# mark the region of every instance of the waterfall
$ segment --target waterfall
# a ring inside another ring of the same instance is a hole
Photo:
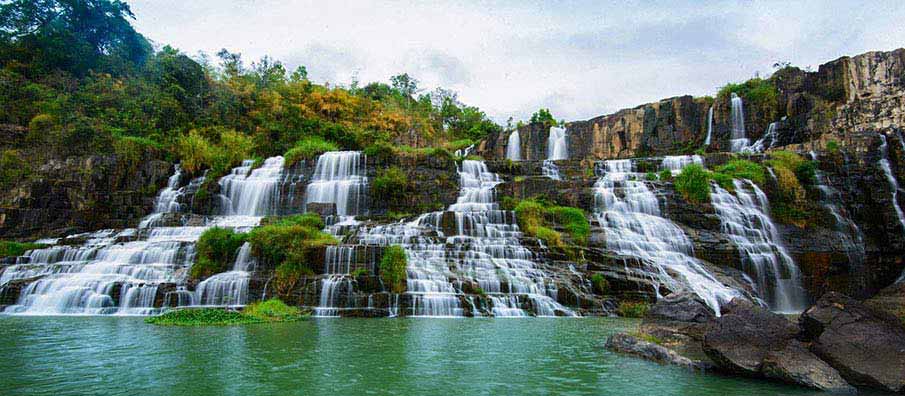
[[[705,146],[709,146],[711,142],[712,131],[713,117],[713,106],[711,106],[708,111],[707,120],[707,133],[704,144]]]
[[[693,255],[692,243],[682,230],[671,221],[661,216],[658,199],[642,179],[642,175],[634,172],[631,160],[611,160],[604,162],[604,173],[595,184],[594,208],[597,220],[606,233],[607,248],[619,254],[639,258],[646,267],[660,298],[659,288],[662,284],[672,291],[689,290],[701,297],[718,316],[720,305],[741,294],[716,280]],[[662,165],[669,169],[677,162],[694,161],[691,157],[676,161],[677,157],[668,157],[671,161]]]
[[[554,180],[561,180],[558,168],[554,161],[568,159],[568,150],[566,128],[551,126],[549,130],[549,134],[547,148],[547,159],[544,161],[542,170],[544,175]]]
[[[337,316],[340,310],[347,307],[351,300],[351,295],[353,288],[351,276],[351,270],[356,251],[354,246],[328,246],[325,251],[324,268],[325,277],[320,284],[321,288],[319,304],[315,311],[315,316],[326,317]],[[341,301],[344,296],[346,301]]]
[[[762,152],[766,149],[772,148],[775,143],[777,138],[776,134],[777,122],[771,122],[768,127],[763,136],[750,146],[743,147],[736,151],[755,152]]]
[[[508,139],[507,150],[506,158],[512,161],[517,161],[521,160],[520,150],[521,152],[520,143],[520,136],[518,130],[513,130],[510,134]]]
[[[681,155],[679,156],[665,156],[661,162],[660,169],[668,170],[675,176],[681,173],[682,169],[691,164],[704,165],[704,161],[702,157],[698,155]]]
[[[216,274],[199,283],[196,289],[195,300],[198,305],[213,306],[240,306],[248,303],[248,285],[251,271],[256,262],[251,256],[251,243],[245,242],[238,250],[232,271]]]
[[[352,218],[366,210],[361,192],[366,191],[367,181],[364,158],[359,151],[335,151],[322,154],[318,159],[314,173],[306,191],[306,206],[312,203],[335,203],[336,213],[341,218]]]
[[[714,183],[710,196],[713,207],[721,222],[721,229],[738,249],[746,272],[754,276],[758,291],[772,309],[782,312],[800,312],[807,303],[804,291],[801,285],[799,269],[784,248],[776,228],[768,215],[769,205],[766,195],[753,183],[747,180],[734,180],[735,196]]]
[[[464,148],[456,150],[455,153],[454,153],[456,157],[463,158],[469,156],[474,149],[475,144],[472,144]]]
[[[892,172],[888,158],[888,150],[887,139],[884,134],[879,134],[882,142],[880,148],[881,158],[879,164],[885,175],[892,191],[892,203],[899,221],[901,225],[905,228],[905,216],[897,200],[897,196],[899,191],[899,186],[897,180]]]
[[[848,215],[843,205],[843,201],[839,191],[831,186],[827,177],[818,167],[815,171],[816,186],[821,195],[821,204],[828,210],[835,220],[836,230],[843,241],[847,244],[846,251],[850,261],[855,268],[860,268],[865,259],[865,248],[863,240],[863,234],[859,227]],[[808,154],[813,161],[818,161],[817,155],[813,151]]]
[[[261,167],[252,170],[253,160],[245,160],[240,167],[234,168],[232,172],[219,180],[222,200],[221,213],[226,216],[263,216],[275,214],[279,198],[279,186],[284,165],[284,157],[279,156],[266,159]]]
[[[250,170],[252,162],[247,161],[220,180],[224,215],[210,218],[204,226],[161,227],[157,220],[161,214],[180,210],[177,199],[184,191],[176,188],[182,171],[176,166],[166,188],[159,192],[153,213],[144,218],[139,229],[107,230],[67,237],[85,240],[81,244],[67,243],[30,251],[14,265],[5,268],[0,276],[0,288],[11,281],[39,277],[24,287],[16,304],[6,308],[5,313],[36,315],[98,314],[143,315],[154,314],[163,306],[200,304],[229,305],[245,304],[247,297],[248,270],[252,262],[249,258],[249,246],[240,249],[233,271],[216,275],[200,283],[195,293],[185,290],[186,277],[195,259],[195,244],[201,234],[211,226],[230,227],[241,231],[257,225],[261,216],[273,213],[278,196],[277,184],[281,178],[282,157],[266,159],[262,168]]]
[[[730,143],[732,152],[737,152],[748,146],[750,142],[746,137],[746,133],[745,128],[744,121],[743,100],[735,93],[731,93],[731,100],[730,116],[731,128],[731,138]]]

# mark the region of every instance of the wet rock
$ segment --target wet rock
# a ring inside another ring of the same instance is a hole
[[[323,218],[330,216],[336,215],[336,203],[321,203],[313,202],[306,205],[307,211],[311,213],[316,213]]]
[[[670,364],[690,368],[696,368],[701,369],[710,368],[707,364],[693,361],[667,348],[648,341],[641,340],[633,336],[622,333],[617,333],[608,338],[605,345],[607,349],[616,352],[634,355],[642,358],[664,364]]]
[[[813,341],[811,349],[814,353],[839,371],[846,380],[853,384],[897,392],[905,391],[905,329],[895,317],[868,307],[862,303],[838,293],[828,293],[821,298],[816,305],[810,308],[801,315],[800,324],[804,339]]]
[[[715,317],[714,313],[702,300],[692,293],[673,293],[661,299],[651,307],[645,319],[687,322],[700,323],[705,323]]]

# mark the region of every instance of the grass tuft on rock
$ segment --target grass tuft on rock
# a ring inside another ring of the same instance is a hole
[[[209,277],[215,274],[227,271],[234,262],[236,253],[245,241],[247,235],[243,233],[236,233],[231,229],[215,227],[207,230],[201,235],[196,245],[196,262],[191,266],[190,277],[193,279],[201,279]]]
[[[401,246],[393,245],[384,249],[383,254],[379,263],[379,269],[380,277],[386,287],[394,293],[401,293],[405,292],[407,275],[407,258],[404,250]]]
[[[644,317],[649,310],[650,306],[647,302],[639,301],[622,301],[617,308],[617,314],[623,317],[632,318],[640,318]]]
[[[21,256],[27,252],[28,250],[39,249],[46,247],[46,245],[34,243],[26,243],[11,241],[0,241],[0,258],[7,257],[14,257]]]
[[[302,160],[313,159],[322,154],[329,151],[336,151],[340,148],[334,143],[317,136],[309,136],[300,140],[290,149],[284,155],[284,166],[288,168]]]

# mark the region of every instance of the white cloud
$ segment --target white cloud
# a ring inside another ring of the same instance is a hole
[[[596,2],[542,2],[524,1],[460,3],[333,1],[329,2],[258,0],[233,1],[215,0],[142,0],[132,2],[138,30],[158,43],[168,43],[192,55],[200,50],[212,54],[221,48],[242,53],[247,63],[267,54],[284,62],[291,69],[303,63],[314,80],[348,84],[356,73],[361,82],[387,81],[391,75],[407,72],[419,79],[426,90],[439,85],[456,90],[464,102],[481,107],[498,121],[527,118],[539,107],[549,107],[558,118],[585,119],[666,97],[683,94],[710,95],[723,83],[750,78],[755,72],[768,73],[773,62],[782,60],[812,67],[829,60],[874,49],[886,50],[905,45],[904,9],[897,0],[866,5],[855,1],[757,2],[724,2],[703,6],[696,2],[661,4],[607,5]]]

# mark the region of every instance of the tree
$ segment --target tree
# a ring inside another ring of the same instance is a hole
[[[547,126],[551,126],[556,125],[556,121],[549,110],[550,109],[544,108],[540,108],[537,112],[533,113],[530,119],[530,123],[539,123]]]
[[[127,4],[118,0],[13,0],[0,5],[0,59],[4,64],[12,59],[31,66],[31,72],[44,72],[59,69],[81,76],[92,70],[122,74],[140,67],[151,52],[151,46],[145,38],[134,30],[129,21],[135,17]]]

